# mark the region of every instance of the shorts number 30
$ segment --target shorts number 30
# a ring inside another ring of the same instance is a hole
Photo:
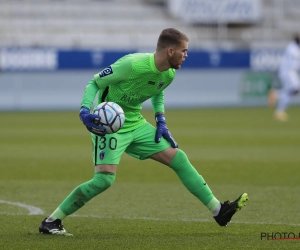
[[[111,150],[115,150],[117,147],[117,139],[114,137],[109,138],[109,139],[108,141],[106,137],[100,137],[100,143],[99,147],[101,150],[105,149],[107,145],[108,145],[108,146]]]

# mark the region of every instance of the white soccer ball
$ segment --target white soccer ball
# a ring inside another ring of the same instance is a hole
[[[101,102],[94,110],[94,114],[99,115],[101,118],[99,124],[100,125],[105,127],[108,134],[116,133],[119,129],[120,130],[123,125],[125,121],[125,117],[123,109],[116,103],[112,102]]]

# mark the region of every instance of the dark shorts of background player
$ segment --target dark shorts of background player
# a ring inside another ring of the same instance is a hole
[[[162,137],[160,142],[156,143],[154,140],[155,138],[156,128],[147,122],[142,126],[132,131],[127,132],[123,133],[107,134],[102,137],[92,134],[93,154],[93,159],[94,165],[109,164],[119,164],[121,157],[124,152],[138,159],[143,160],[154,154],[162,151],[170,147],[170,143]]]

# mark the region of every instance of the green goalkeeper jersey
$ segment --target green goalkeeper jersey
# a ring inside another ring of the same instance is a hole
[[[154,54],[148,53],[136,53],[132,54],[129,54],[121,58],[114,63],[97,74],[94,77],[86,86],[81,105],[90,108],[91,107],[98,92],[98,104],[104,101],[110,101],[118,103],[123,108],[125,115],[125,122],[119,133],[127,132],[135,129],[143,125],[146,121],[140,112],[142,108],[142,103],[151,98],[152,105],[155,113],[160,112],[164,112],[164,90],[173,80],[176,73],[175,69],[171,69],[161,72],[156,68],[154,60]]]

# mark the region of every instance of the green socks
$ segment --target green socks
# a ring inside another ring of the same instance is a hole
[[[212,212],[213,212],[220,207],[220,202],[213,196],[212,192],[207,184],[203,178],[191,164],[188,159],[186,155],[182,150],[178,149],[176,154],[171,163],[170,166],[176,173],[181,181],[188,190],[194,195]]]
[[[59,219],[63,220],[67,216],[73,213],[82,207],[87,202],[97,195],[101,193],[111,186],[115,179],[115,173],[99,172],[94,172],[94,178],[89,181],[82,184],[76,187],[69,195],[49,217],[52,220]]]

